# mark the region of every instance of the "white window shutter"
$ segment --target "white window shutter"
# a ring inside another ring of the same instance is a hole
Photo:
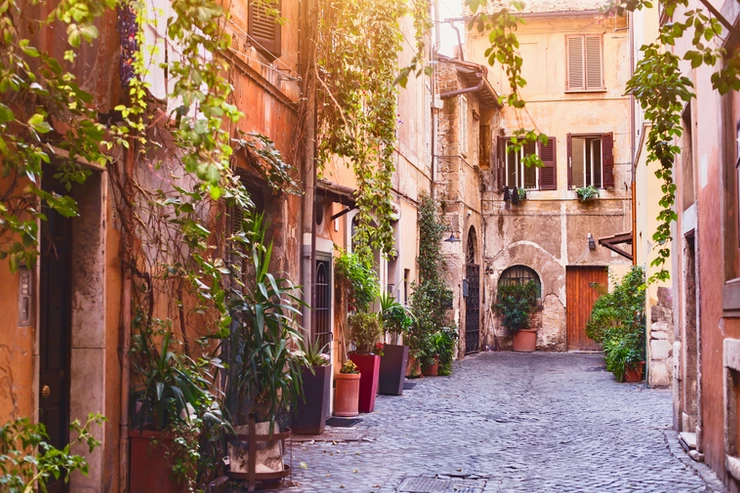
[[[586,89],[600,89],[604,87],[603,78],[602,47],[602,40],[601,36],[585,36],[586,72]]]
[[[584,69],[584,38],[581,36],[570,36],[566,38],[567,48],[567,89],[572,90],[585,90]]]

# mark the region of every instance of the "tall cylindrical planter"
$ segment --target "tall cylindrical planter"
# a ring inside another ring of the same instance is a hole
[[[304,368],[302,372],[303,390],[303,395],[299,397],[293,419],[292,431],[296,434],[318,435],[324,432],[326,420],[329,412],[330,385],[331,379],[331,366],[314,366],[312,372],[310,368]]]
[[[402,395],[404,384],[409,351],[409,346],[384,344],[384,354],[381,358],[379,380],[378,386],[380,394],[389,395]]]
[[[131,430],[129,434],[130,450],[129,491],[155,491],[161,493],[181,493],[185,487],[174,479],[171,465],[168,458],[170,453],[173,452],[174,443],[172,437],[161,432]]]
[[[359,408],[360,374],[352,374],[339,373],[335,375],[334,414],[339,417],[353,417],[359,415]]]
[[[517,352],[534,352],[536,349],[536,337],[537,331],[532,329],[521,329],[514,333],[513,340],[513,350]]]
[[[374,411],[376,397],[378,390],[378,386],[380,367],[380,356],[374,355],[360,355],[352,353],[349,358],[356,364],[361,375],[360,381],[359,410],[362,413],[369,413]]]

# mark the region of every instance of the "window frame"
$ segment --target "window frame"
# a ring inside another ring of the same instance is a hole
[[[468,119],[469,115],[469,103],[467,99],[464,95],[458,95],[458,142],[460,154],[465,157],[467,157],[469,152],[469,123]]]
[[[573,34],[565,35],[565,56],[566,54],[565,73],[566,80],[565,89],[565,93],[593,93],[606,92],[605,74],[604,67],[604,41],[603,34],[599,33],[594,33],[590,34]],[[601,81],[599,87],[589,87],[587,74],[588,60],[587,37],[599,37],[599,57]],[[570,68],[570,55],[569,40],[574,38],[581,38],[582,41],[581,48],[583,83],[583,87],[572,87]]]
[[[523,162],[525,156],[524,152],[523,146],[518,155],[519,162],[516,166],[516,172],[517,182],[521,181],[522,186],[520,187],[518,183],[513,185],[514,188],[521,188],[525,190],[532,191],[540,190],[540,182],[539,169],[535,169],[535,187],[531,188],[524,187],[524,171],[526,167]],[[504,138],[504,182],[505,186],[510,188],[513,186],[509,184],[509,158],[508,145],[511,141],[511,138]],[[539,146],[534,145],[534,151],[535,155],[539,156]]]
[[[543,296],[542,293],[542,279],[538,272],[533,268],[523,264],[513,264],[504,269],[499,276],[496,285],[497,291],[502,285],[503,280],[510,279],[513,283],[515,279],[517,283],[521,284],[521,281],[525,279],[530,280],[534,280],[538,289],[538,299],[541,300]],[[516,271],[518,269],[522,269],[533,276],[527,278],[523,277],[507,278],[505,277],[507,273]]]
[[[256,0],[249,0],[247,11],[247,33],[251,42],[256,50],[271,61],[281,57],[282,53],[282,26],[278,20],[274,19],[273,35],[271,39],[262,36],[256,32],[257,27],[255,23],[265,22],[264,18],[258,19],[259,15],[267,18],[271,17],[265,11],[268,7],[282,12],[282,0],[277,0],[274,5],[265,5]]]
[[[589,139],[599,139],[601,148],[600,153],[600,185],[595,187],[601,190],[605,190],[604,181],[604,134],[572,134],[570,139],[583,139],[585,146]],[[571,178],[571,188],[573,189],[590,186],[590,184],[585,183],[586,177],[586,159],[585,159],[587,148],[584,148],[584,168],[583,172],[584,180],[584,184],[575,184],[573,178]],[[569,166],[571,170],[571,177],[572,175],[573,165],[572,161],[573,157],[573,147],[571,146],[570,152],[568,158]],[[591,165],[592,169],[591,174],[593,182],[593,155]],[[590,152],[593,153],[593,148]]]

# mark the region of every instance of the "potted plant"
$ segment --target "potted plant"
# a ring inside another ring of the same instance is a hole
[[[501,324],[513,338],[513,350],[521,352],[533,352],[536,348],[536,330],[530,328],[530,319],[537,306],[538,286],[532,281],[524,283],[515,283],[499,286],[497,297],[493,305],[494,310],[501,320]]]
[[[641,339],[637,333],[622,333],[611,337],[604,341],[603,347],[606,364],[606,369],[614,374],[616,379],[621,382],[635,383],[641,381],[643,376],[644,359],[643,355]]]
[[[577,197],[582,201],[580,202],[585,202],[600,196],[600,192],[599,189],[592,185],[575,189]]]
[[[413,322],[412,316],[409,310],[395,299],[390,293],[381,294],[380,302],[384,333],[391,338],[392,344],[386,343],[381,357],[379,383],[379,393],[389,395],[402,395],[409,354],[409,345],[400,344],[402,337],[408,335]]]
[[[448,376],[452,374],[452,363],[457,339],[459,337],[457,328],[453,326],[445,326],[433,336],[433,341],[438,357],[439,363],[438,376]]]
[[[357,366],[361,375],[360,381],[359,410],[364,413],[368,413],[374,411],[375,399],[377,394],[380,368],[380,357],[383,351],[382,346],[377,346],[381,336],[381,326],[378,314],[360,311],[350,315],[348,320],[351,334],[351,339],[355,346],[355,351],[350,354],[350,358]]]
[[[361,376],[356,364],[352,360],[348,360],[344,364],[335,378],[334,411],[334,415],[341,417],[353,417],[359,415],[359,403],[360,381]]]
[[[226,364],[224,392],[226,405],[234,425],[234,432],[228,443],[229,468],[228,475],[233,479],[246,480],[251,492],[257,482],[272,481],[288,476],[290,472],[283,460],[283,442],[290,434],[290,430],[282,428],[277,419],[293,408],[302,388],[302,370],[307,364],[305,353],[301,351],[302,331],[296,320],[300,313],[298,306],[298,289],[288,280],[274,277],[268,270],[273,246],[265,241],[266,228],[261,215],[244,220],[244,248],[236,252],[243,257],[243,262],[234,262],[234,279],[238,280],[236,287],[231,290],[229,304],[232,317],[223,355]],[[242,274],[241,266],[247,264]]]
[[[320,435],[325,429],[326,418],[329,412],[329,407],[331,376],[331,357],[326,351],[329,346],[328,343],[321,348],[318,338],[314,343],[305,345],[304,351],[306,358],[306,365],[302,370],[302,376],[303,392],[297,403],[292,425],[292,432],[299,434]]]
[[[134,388],[132,427],[129,432],[130,450],[130,491],[144,491],[152,484],[157,484],[162,492],[178,493],[187,487],[192,487],[196,479],[197,460],[199,449],[199,427],[209,424],[202,422],[201,416],[206,414],[220,421],[220,412],[214,397],[209,390],[211,382],[208,378],[206,368],[210,364],[207,359],[193,360],[180,350],[171,330],[170,323],[157,319],[147,320],[140,312],[136,318],[138,332],[132,338],[132,365],[137,383]]]

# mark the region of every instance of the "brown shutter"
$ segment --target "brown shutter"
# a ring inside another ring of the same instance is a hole
[[[568,180],[568,189],[573,189],[572,178],[572,138],[571,134],[567,134],[567,152],[566,161]]]
[[[583,36],[566,36],[567,52],[567,90],[585,90],[584,69],[584,40]]]
[[[497,137],[497,164],[496,171],[497,185],[499,190],[503,191],[505,184],[505,175],[506,171],[505,166],[505,156],[507,143],[507,139],[503,137]]]
[[[585,36],[585,57],[586,61],[585,65],[586,75],[585,73],[586,84],[585,88],[589,90],[600,89],[604,88],[603,77],[602,48],[602,40],[601,36]]]
[[[557,184],[556,151],[556,139],[553,137],[549,137],[546,146],[539,142],[539,156],[545,166],[539,168],[539,182],[541,190],[557,190]]]
[[[614,169],[613,142],[613,133],[606,133],[602,135],[603,182],[603,188],[613,188],[615,184]]]
[[[271,4],[263,3],[267,0],[263,0],[263,2],[255,1],[251,1],[249,7],[248,30],[249,35],[255,43],[255,47],[262,53],[271,58],[278,58],[281,54],[281,27],[275,16],[268,13],[270,9],[281,10],[281,0]]]

